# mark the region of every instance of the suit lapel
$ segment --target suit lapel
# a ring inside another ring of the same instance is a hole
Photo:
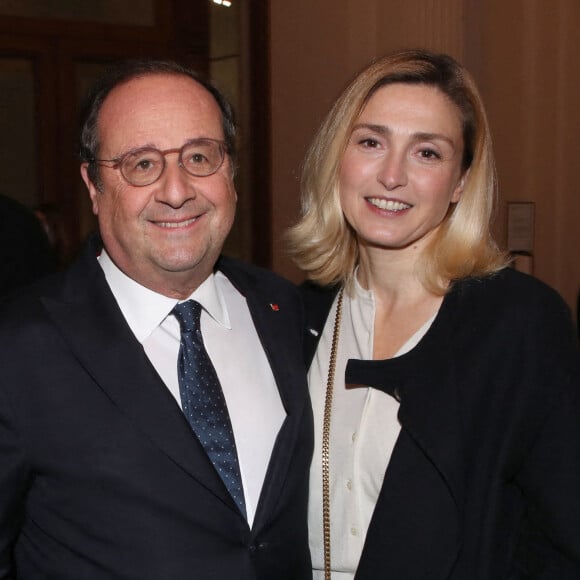
[[[307,368],[309,368],[313,359],[333,302],[341,286],[322,287],[308,281],[301,284],[300,289],[304,304],[306,320],[304,338],[304,358]]]
[[[308,433],[304,432],[306,423],[302,421],[305,412],[309,412],[305,371],[298,345],[298,341],[289,337],[301,336],[301,320],[296,319],[297,305],[283,302],[279,291],[268,287],[262,277],[258,278],[251,271],[243,269],[230,259],[222,258],[219,264],[219,268],[246,298],[255,327],[269,362],[287,415],[277,436],[260,497],[253,526],[255,530],[264,525],[273,515],[287,478],[291,459],[296,455],[296,447],[303,438],[308,438]]]
[[[75,265],[69,272],[62,295],[44,297],[43,302],[51,318],[60,331],[79,362],[100,388],[136,428],[186,472],[233,509],[238,510],[201,446],[193,434],[178,405],[161,380],[126,323],[105,281],[104,276],[94,257],[89,255]]]

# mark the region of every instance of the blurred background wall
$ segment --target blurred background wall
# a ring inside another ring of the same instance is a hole
[[[580,68],[576,60],[575,34],[580,24],[580,3],[576,0],[257,0],[230,0],[230,7],[213,0],[0,0],[0,192],[33,207],[43,206],[59,221],[71,253],[95,226],[78,171],[75,136],[78,107],[87,87],[109,62],[128,56],[150,56],[176,59],[214,78],[235,103],[240,123],[239,217],[226,252],[271,268],[297,281],[302,277],[286,256],[279,238],[287,226],[297,220],[300,164],[306,149],[325,113],[351,78],[372,59],[402,47],[424,47],[452,54],[473,72],[487,105],[496,150],[500,193],[495,229],[501,245],[508,244],[508,207],[534,211],[529,247],[519,264],[557,289],[574,310],[580,284],[580,161]]]
[[[534,274],[559,290],[574,310],[580,285],[580,70],[576,44],[580,15],[580,3],[575,0],[295,0],[291,2],[273,1],[270,5],[272,136],[272,214],[275,233],[282,231],[298,212],[297,196],[299,168],[306,146],[332,102],[355,73],[373,59],[398,48],[418,46],[446,52],[463,62],[474,74],[486,103],[494,140],[500,188],[496,232],[502,245],[507,243],[507,202],[533,202],[535,219],[531,263]],[[273,268],[295,278],[299,278],[276,239],[273,254]]]

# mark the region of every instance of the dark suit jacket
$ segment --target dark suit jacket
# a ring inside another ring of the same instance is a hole
[[[21,301],[7,305],[0,317],[0,578],[78,580],[130,579],[135,580],[286,580],[307,579],[311,576],[306,524],[308,472],[312,443],[312,425],[302,353],[302,312],[297,293],[289,283],[269,273],[223,258],[218,266],[247,298],[251,313],[274,374],[287,415],[277,439],[251,531],[243,519],[174,400],[126,324],[91,250],[69,270],[34,289]]]
[[[553,291],[534,279],[508,269],[491,278],[458,282],[444,300],[433,325],[418,346],[404,356],[384,361],[348,361],[346,383],[366,384],[385,391],[400,401],[399,419],[402,427],[389,464],[368,533],[355,580],[513,580],[520,579],[571,580],[580,578],[580,355],[569,309]],[[306,286],[307,327],[321,333],[335,292]],[[316,346],[315,335],[308,330],[306,358],[310,362]]]

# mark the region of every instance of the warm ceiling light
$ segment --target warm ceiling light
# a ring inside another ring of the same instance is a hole
[[[231,7],[232,2],[230,1],[232,0],[213,0],[213,1],[215,4],[222,5],[226,7]]]

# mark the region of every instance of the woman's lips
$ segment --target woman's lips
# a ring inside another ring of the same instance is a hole
[[[396,212],[405,210],[410,209],[412,205],[405,203],[401,201],[379,198],[370,197],[366,199],[370,204],[379,209],[389,211]]]

